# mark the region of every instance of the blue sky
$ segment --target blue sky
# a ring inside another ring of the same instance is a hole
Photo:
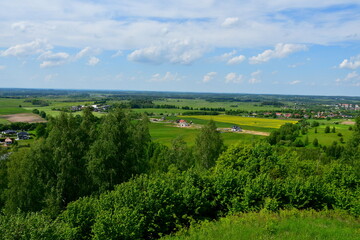
[[[279,0],[268,1],[262,0],[245,1],[187,0],[178,1],[112,0],[95,1],[75,0],[54,0],[50,2],[45,0],[25,1],[13,0],[0,2],[0,87],[98,89],[172,91],[250,93],[360,96],[360,1],[348,0],[291,1]]]

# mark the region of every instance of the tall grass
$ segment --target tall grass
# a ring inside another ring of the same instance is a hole
[[[322,239],[327,240],[333,239],[334,240],[342,239],[351,240],[360,239],[360,221],[350,216],[340,212],[330,211],[317,212],[313,211],[283,210],[277,213],[262,212],[258,213],[249,213],[223,218],[218,221],[204,222],[194,225],[187,230],[180,231],[174,236],[168,236],[163,238],[163,240],[181,240],[185,239],[192,240],[208,240],[215,239],[230,240],[253,239],[265,239],[304,240]]]

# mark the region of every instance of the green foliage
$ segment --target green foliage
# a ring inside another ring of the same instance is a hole
[[[196,144],[195,153],[196,165],[201,168],[209,169],[215,165],[215,161],[223,150],[223,141],[221,136],[216,127],[215,122],[211,120],[208,124],[201,128],[201,129],[195,140],[195,146]]]
[[[65,224],[58,221],[54,221],[46,215],[39,213],[32,213],[26,214],[19,212],[12,215],[0,215],[0,235],[2,239],[13,240],[23,239],[24,240],[59,240],[74,239],[72,229]]]
[[[330,127],[328,126],[326,126],[324,132],[326,133],[330,133]]]
[[[91,147],[87,156],[88,162],[87,169],[97,190],[101,192],[106,190],[113,189],[114,185],[121,183],[127,180],[133,175],[143,172],[148,146],[150,141],[150,137],[147,125],[147,118],[144,117],[142,121],[132,123],[129,115],[119,109],[117,109],[105,116],[99,130],[99,135]]]

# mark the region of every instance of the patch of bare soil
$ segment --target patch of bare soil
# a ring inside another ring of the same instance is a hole
[[[271,134],[267,132],[254,131],[248,130],[236,131],[232,131],[231,128],[218,128],[218,131],[223,132],[230,132],[237,133],[241,134],[241,133],[246,134],[259,135],[264,136],[268,136]]]
[[[351,121],[344,121],[342,122],[341,123],[341,124],[350,125],[355,125],[355,122]]]
[[[29,113],[19,113],[19,114],[1,115],[0,117],[5,119],[11,122],[26,122],[31,123],[42,122],[46,122],[46,120],[45,120],[38,115],[37,114]]]

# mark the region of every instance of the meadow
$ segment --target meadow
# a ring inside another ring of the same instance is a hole
[[[200,129],[194,128],[189,128],[185,127],[185,128],[176,127],[176,125],[172,123],[150,123],[149,127],[151,136],[153,141],[161,143],[165,145],[170,146],[173,140],[177,137],[181,136],[189,146],[193,146],[195,143],[195,139]],[[246,143],[250,143],[265,137],[255,135],[236,133],[221,133],[225,145],[231,145],[239,142],[240,141]],[[206,124],[206,122],[203,123]]]
[[[341,214],[333,211],[325,211],[321,212],[309,211],[287,210],[282,210],[278,213],[274,213],[266,212],[241,214],[237,216],[229,216],[218,221],[206,221],[192,227],[188,230],[181,231],[174,236],[168,236],[161,239],[164,240],[217,240],[215,239],[232,240],[271,239],[288,240],[334,240],[343,239],[352,240],[359,239],[359,220],[345,214]]]
[[[339,142],[340,144],[340,139],[343,138],[343,143],[341,144],[345,144],[346,142],[351,136],[353,132],[349,130],[349,127],[354,127],[353,125],[341,124],[342,123],[335,124],[336,121],[330,120],[332,121],[321,120],[323,121],[318,121],[320,124],[320,126],[309,129],[307,134],[300,136],[300,139],[304,142],[307,136],[311,147],[313,142],[315,138],[317,138],[320,145],[330,145],[335,141]],[[325,133],[325,130],[326,126],[330,126],[330,133]],[[332,130],[335,126],[335,133],[332,132]]]

